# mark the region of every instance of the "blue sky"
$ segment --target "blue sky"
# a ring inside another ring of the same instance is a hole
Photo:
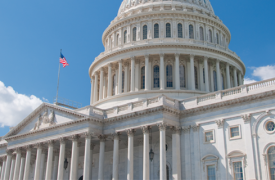
[[[0,80],[2,83],[2,95],[5,94],[3,89],[10,87],[7,93],[13,91],[14,96],[22,95],[26,95],[25,99],[33,95],[39,99],[32,98],[35,105],[31,105],[25,112],[29,113],[30,109],[39,104],[40,100],[47,99],[51,104],[56,93],[59,52],[61,48],[70,65],[61,71],[59,96],[80,102],[85,106],[89,104],[90,94],[90,79],[88,75],[88,69],[93,60],[97,56],[104,50],[101,39],[103,32],[116,15],[122,0],[57,0],[29,0],[25,1],[19,0],[1,0],[0,5]],[[275,51],[275,13],[274,9],[275,5],[275,0],[256,1],[246,0],[211,0],[215,13],[221,19],[231,32],[232,38],[230,45],[230,49],[234,51],[241,57],[247,68],[246,78],[250,78],[250,80],[259,80],[264,79],[264,73],[268,73],[268,77],[273,76]],[[0,109],[2,102],[2,111],[0,110],[0,125],[6,126],[0,129],[0,136],[4,135],[8,130],[8,126],[16,123],[7,123],[14,120],[18,122],[25,118],[26,113],[22,113],[22,116],[14,117],[11,115],[15,113],[13,105],[7,104],[3,105],[4,98],[0,98]],[[261,67],[265,69],[256,72]],[[264,67],[269,67],[268,71]],[[16,109],[20,112],[24,110]]]

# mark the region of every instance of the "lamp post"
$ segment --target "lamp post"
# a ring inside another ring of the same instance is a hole
[[[152,162],[154,157],[154,153],[152,149],[152,143],[153,145],[152,138],[152,128],[150,128],[151,137],[150,135],[151,143],[151,149],[149,153],[149,157],[151,162]]]
[[[64,169],[66,170],[68,166],[68,163],[67,158],[65,158],[64,163]]]

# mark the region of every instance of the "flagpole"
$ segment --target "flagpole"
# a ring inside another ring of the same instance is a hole
[[[56,100],[56,104],[58,101],[58,96],[59,84],[60,70],[60,61],[59,63],[59,67],[58,74],[58,78],[57,89]],[[62,49],[60,49],[60,56],[61,58],[62,50]]]

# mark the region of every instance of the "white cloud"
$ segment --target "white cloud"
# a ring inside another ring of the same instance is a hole
[[[244,84],[250,84],[258,81],[248,78],[244,78]]]
[[[265,66],[254,68],[252,75],[261,79],[262,80],[271,79],[269,78],[274,78],[275,76],[275,65],[268,65],[266,66]]]
[[[9,86],[10,87],[6,87],[3,82],[0,81],[0,126],[15,126],[27,116],[40,105],[43,103],[40,99],[33,95],[29,96],[15,92],[13,88]]]

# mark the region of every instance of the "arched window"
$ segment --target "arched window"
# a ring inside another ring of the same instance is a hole
[[[167,38],[171,38],[171,27],[170,23],[167,23],[166,26],[166,36]]]
[[[125,30],[124,33],[124,45],[127,41],[127,30]]]
[[[116,92],[116,75],[117,74],[113,75],[113,82],[112,95],[114,96]]]
[[[209,30],[209,42],[213,43],[211,42],[213,42],[212,39],[212,32],[213,31]]]
[[[213,71],[213,75],[214,85],[214,91],[217,91],[218,90],[217,85],[217,75],[216,71]]]
[[[178,38],[183,38],[182,25],[180,22],[178,25]]]
[[[117,34],[117,39],[116,44],[118,47],[119,41],[119,34]]]
[[[198,89],[198,75],[197,71],[198,73],[197,68],[195,65],[194,70],[195,75],[194,73],[195,81],[195,88]]]
[[[144,40],[147,39],[147,25],[144,25],[143,28],[143,38]]]
[[[189,37],[190,39],[194,39],[194,34],[193,25],[189,25]]]
[[[159,24],[154,24],[154,38],[159,38]]]
[[[125,77],[124,79],[125,75],[124,77],[124,71],[122,71],[122,94],[124,91],[124,87],[125,81],[124,83]]]
[[[269,148],[268,153],[268,161],[270,174],[270,178],[271,180],[275,180],[275,147],[273,146],[274,147]]]
[[[145,67],[144,65],[141,69],[141,89],[145,89]]]
[[[166,75],[167,87],[173,87],[173,78],[172,73],[173,75],[172,70],[172,65],[167,65],[166,68]]]
[[[204,41],[204,35],[203,28],[201,27],[199,28],[200,34],[200,40],[203,41]]]
[[[216,34],[217,44],[219,44],[219,37],[218,33]]]
[[[134,27],[133,30],[133,41],[136,41],[136,27]]]
[[[153,75],[154,81],[153,79],[154,86],[152,87],[157,88],[161,87],[160,86],[159,77],[159,66],[157,65],[155,65],[153,69],[153,73],[154,71]]]
[[[185,78],[185,67],[182,65],[181,64],[179,68],[180,72],[179,70],[180,76],[180,86],[181,88],[185,88],[186,87]]]
[[[222,90],[226,89],[223,87],[225,87],[224,84],[224,75],[223,74],[221,75],[222,81]]]

